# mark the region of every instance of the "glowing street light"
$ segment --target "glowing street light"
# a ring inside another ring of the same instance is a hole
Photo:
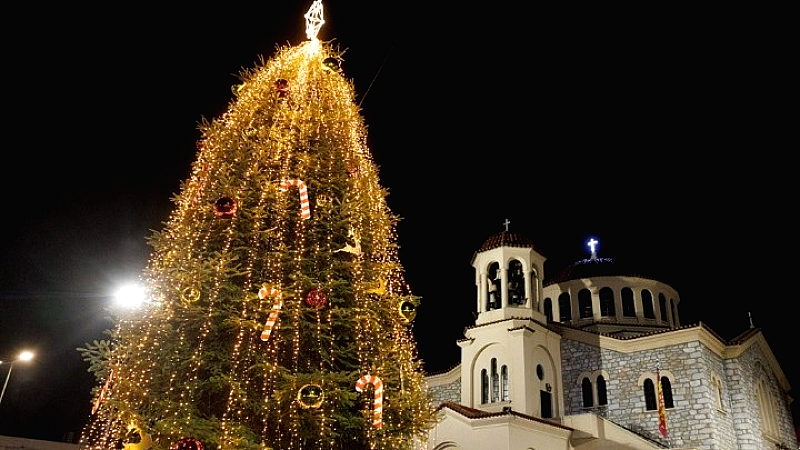
[[[1,392],[0,390],[0,404],[2,403],[2,399],[6,390],[15,362],[20,361],[30,361],[34,356],[33,352],[28,351],[24,351],[19,354],[17,358],[8,362],[10,364],[5,381],[3,387]],[[0,361],[0,365],[4,364],[4,361]]]
[[[134,309],[140,307],[146,300],[146,292],[140,285],[130,284],[120,287],[114,294],[115,303],[118,305],[128,309]]]

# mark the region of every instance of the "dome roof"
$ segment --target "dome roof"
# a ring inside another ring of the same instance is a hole
[[[529,239],[518,233],[506,231],[502,231],[491,236],[485,241],[478,251],[479,253],[503,246],[525,248],[535,248],[533,242]]]
[[[574,263],[562,270],[551,279],[544,284],[549,285],[573,280],[609,276],[627,276],[643,278],[661,281],[651,276],[643,274],[641,270],[637,270],[627,265],[618,263],[610,258],[596,258],[594,259],[585,259]]]

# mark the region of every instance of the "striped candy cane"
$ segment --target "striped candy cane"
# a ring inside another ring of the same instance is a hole
[[[299,190],[301,209],[301,216],[305,221],[311,218],[310,208],[310,203],[306,184],[301,179],[294,179],[290,180],[283,180],[280,185],[280,189],[283,191],[287,191],[291,186],[297,186]]]
[[[379,377],[367,374],[363,376],[356,382],[355,387],[356,391],[362,392],[367,384],[373,384],[374,388],[373,422],[373,427],[378,430],[382,428],[382,413],[383,391],[383,383]]]
[[[258,297],[262,300],[269,298],[275,299],[271,310],[265,325],[265,327],[261,334],[261,340],[266,342],[269,338],[273,329],[279,313],[283,305],[281,291],[268,284],[264,284],[258,291]]]

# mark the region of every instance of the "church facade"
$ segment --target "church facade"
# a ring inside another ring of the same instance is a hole
[[[760,329],[752,328],[731,341],[722,338],[704,324],[681,326],[678,310],[679,294],[668,284],[597,256],[575,263],[545,283],[543,270],[545,258],[527,237],[506,230],[490,237],[472,257],[477,289],[475,324],[465,329],[465,337],[457,342],[461,350],[461,363],[449,372],[427,376],[427,384],[439,408],[440,422],[429,434],[426,450],[550,450],[651,449],[758,450],[799,448],[790,411],[789,383]]]

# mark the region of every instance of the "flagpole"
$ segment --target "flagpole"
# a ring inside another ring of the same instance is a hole
[[[672,449],[671,438],[667,430],[667,425],[666,412],[664,403],[663,394],[660,371],[660,359],[657,359],[656,376],[656,383],[657,407],[659,421],[659,431],[663,438],[665,438],[668,444],[668,448]]]

